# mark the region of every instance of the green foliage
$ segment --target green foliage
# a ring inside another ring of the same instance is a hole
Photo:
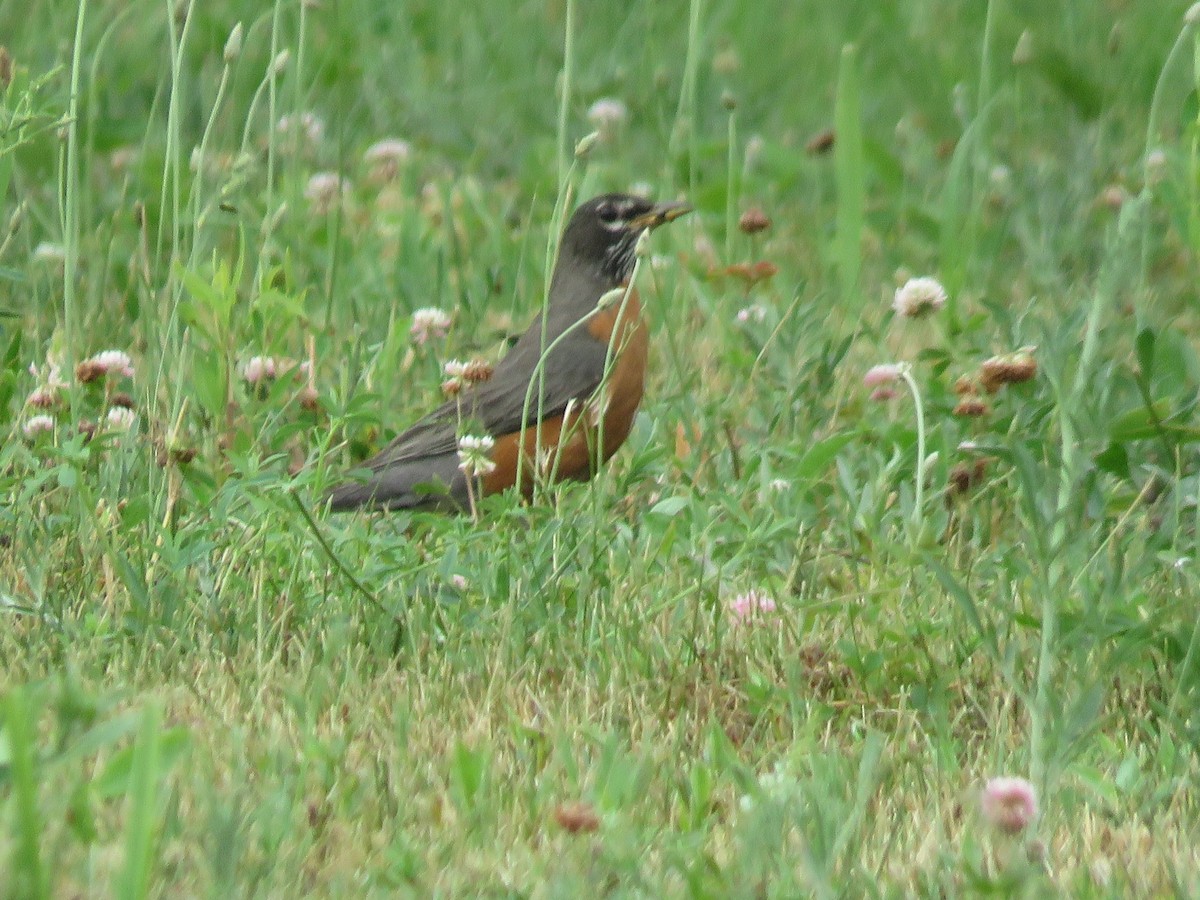
[[[1194,894],[1198,767],[1200,464],[1195,294],[1200,206],[1195,25],[1183,22],[1187,2],[1118,4],[629,2],[206,4],[0,2],[0,28],[13,64],[0,106],[0,427],[0,886],[5,896],[160,895],[913,896]],[[685,195],[698,211],[654,235],[638,279],[653,338],[652,377],[630,441],[591,484],[547,486],[534,504],[484,497],[477,520],[420,514],[325,516],[319,503],[327,486],[440,400],[447,359],[497,359],[540,307],[561,220],[582,196],[643,182],[662,199]],[[981,784],[1006,773],[1035,781],[1040,817],[1019,836],[989,826],[978,807]],[[947,309],[916,320],[892,312],[894,290],[924,274],[949,288]],[[137,372],[78,379],[75,364],[109,348],[130,353]],[[872,400],[866,370],[893,361],[909,366],[897,396]],[[430,306],[452,314],[446,332],[415,339],[412,312]],[[624,119],[604,127],[589,116],[601,97],[623,103]],[[568,151],[595,128],[606,132],[584,157]],[[738,227],[751,207],[770,219],[765,230]]]
[[[67,847],[85,852],[108,839],[107,811],[119,803],[118,797],[128,794],[130,810],[124,829],[125,849],[120,895],[144,897],[157,862],[154,848],[161,817],[157,792],[164,778],[190,747],[186,729],[162,729],[160,714],[156,710],[116,712],[112,699],[99,699],[84,692],[74,674],[67,673],[55,683],[39,682],[9,691],[0,726],[0,788],[11,793],[14,803],[12,823],[13,853],[5,890],[14,897],[53,897],[72,876],[57,866],[47,867],[42,848],[51,816],[67,823],[67,833],[55,836],[55,855]]]
[[[837,221],[834,251],[840,283],[842,302],[848,305],[856,298],[862,260],[861,245],[863,236],[866,186],[863,154],[861,78],[856,48],[848,44],[842,51],[834,116],[835,128],[835,162],[837,189]]]

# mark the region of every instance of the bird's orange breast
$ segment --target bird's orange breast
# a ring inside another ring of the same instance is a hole
[[[591,338],[610,348],[608,370],[599,388],[576,408],[573,403],[564,414],[548,418],[518,433],[496,436],[492,456],[496,468],[483,478],[484,493],[504,491],[515,484],[520,456],[522,490],[527,496],[532,493],[536,472],[552,481],[568,479],[585,480],[594,474],[598,463],[608,460],[627,439],[642,398],[648,357],[649,336],[636,291],[632,289],[624,303],[620,300],[591,317],[585,329]]]

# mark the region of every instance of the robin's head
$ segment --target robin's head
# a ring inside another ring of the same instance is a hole
[[[691,207],[685,203],[675,202],[656,203],[641,197],[616,193],[597,196],[583,204],[574,212],[563,235],[559,263],[569,260],[571,265],[587,267],[613,286],[624,284],[631,276],[635,262],[635,252],[638,239],[643,232],[690,212]]]

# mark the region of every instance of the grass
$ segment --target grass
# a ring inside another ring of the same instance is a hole
[[[0,878],[6,896],[516,895],[520,896],[1189,895],[1200,889],[1198,527],[1196,250],[1200,246],[1194,29],[1183,4],[873,3],[812,4],[503,2],[463,11],[455,4],[75,4],[0,0],[0,30],[14,65],[0,112],[0,424],[9,436],[0,449]],[[656,233],[639,277],[654,337],[648,396],[630,441],[593,483],[549,488],[532,504],[485,497],[478,521],[421,514],[327,516],[315,505],[325,486],[436,402],[446,359],[497,356],[538,310],[559,224],[577,199],[637,183],[663,199],[686,195],[698,212]],[[999,774],[1031,779],[1040,814],[1019,836],[1000,833],[979,812],[982,785]],[[894,289],[912,275],[938,276],[951,293],[945,310],[917,321],[892,315]],[[988,393],[977,384],[983,361],[1034,346],[1035,377]],[[73,364],[107,348],[129,352],[136,372],[79,383]],[[628,116],[577,159],[593,101],[619,98]],[[877,403],[861,380],[872,364],[908,365],[898,397]],[[410,314],[429,305],[454,313],[447,336],[415,345]],[[388,136],[410,141],[410,154],[387,172],[363,162],[366,147]],[[57,361],[67,383],[44,412],[26,401]],[[256,387],[242,377],[254,356],[295,365]],[[753,589],[776,608],[738,622],[730,604]],[[751,235],[736,224],[753,207],[772,223]],[[122,403],[137,414],[129,432],[108,421]],[[836,124],[830,153],[805,145]],[[32,416],[45,412],[54,428],[27,437]],[[981,416],[963,416],[963,379]]]

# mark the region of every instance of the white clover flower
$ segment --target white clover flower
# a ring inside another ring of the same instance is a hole
[[[601,98],[593,103],[587,114],[590,122],[598,127],[605,125],[621,125],[629,118],[627,108],[622,101],[612,98]]]
[[[34,363],[30,363],[28,370],[31,375],[40,379],[44,385],[52,389],[59,389],[69,387],[68,383],[61,374],[61,365],[48,357],[44,375]]]
[[[53,431],[56,423],[54,417],[45,414],[33,415],[25,421],[22,429],[25,437],[32,440],[40,434]]]
[[[304,191],[305,198],[311,202],[316,210],[320,212],[327,212],[332,209],[348,190],[348,183],[335,172],[317,172],[309,178]]]
[[[411,146],[409,142],[396,138],[388,138],[376,142],[368,147],[364,154],[364,159],[369,163],[391,162],[399,164],[408,160],[411,155]]]
[[[48,409],[54,407],[58,401],[58,394],[59,388],[49,385],[45,385],[37,388],[29,394],[26,400],[26,405],[36,408],[43,409]]]
[[[441,385],[442,392],[448,397],[453,397],[461,391],[464,383],[468,364],[460,360],[453,359],[446,362],[443,366],[443,372],[446,376]]]
[[[265,380],[274,379],[278,373],[278,365],[275,359],[269,356],[254,356],[245,363],[242,370],[242,377],[249,384],[256,385]]]
[[[441,308],[429,307],[414,310],[410,332],[410,338],[418,345],[423,345],[433,338],[444,338],[448,332],[451,324],[451,316]]]
[[[1037,795],[1034,786],[1026,779],[1015,777],[996,777],[988,780],[981,793],[981,808],[985,819],[1000,831],[1012,835],[1021,834],[1037,817],[1038,812]]]
[[[755,303],[740,309],[736,315],[736,321],[741,324],[745,324],[753,322],[760,323],[765,320],[767,313],[767,309],[760,304]]]
[[[494,446],[494,439],[490,436],[485,435],[481,436],[464,435],[459,439],[458,444],[460,450],[467,452],[489,452]]]
[[[943,285],[931,276],[910,279],[894,293],[893,308],[898,315],[908,318],[917,318],[941,310],[947,302],[948,296]]]
[[[587,116],[588,120],[599,133],[603,139],[608,140],[612,139],[628,120],[628,109],[622,101],[614,98],[603,98],[594,102],[588,111]]]
[[[105,350],[92,357],[91,362],[106,373],[116,373],[129,378],[134,377],[135,371],[131,358],[127,353],[117,350]]]
[[[865,374],[863,380],[865,386],[874,388],[895,383],[904,375],[904,365],[899,363],[887,363],[872,366]]]
[[[459,468],[469,477],[484,476],[495,470],[496,464],[490,459],[490,453],[494,446],[494,439],[490,436],[485,435],[481,436],[465,435],[458,439]]]
[[[739,807],[744,812],[751,812],[757,805],[756,793],[769,802],[786,804],[798,800],[801,796],[800,782],[782,760],[774,765],[771,771],[762,773],[757,778],[757,792],[742,795],[739,799]]]
[[[137,418],[136,414],[133,410],[123,406],[114,406],[108,410],[105,420],[107,427],[113,431],[126,432],[131,430],[135,423]]]
[[[75,373],[78,381],[85,384],[94,382],[109,375],[114,374],[128,378],[134,378],[135,370],[131,359],[128,354],[118,350],[107,350],[96,354],[80,362],[76,367]]]
[[[394,179],[401,167],[410,159],[412,152],[410,142],[397,138],[388,138],[376,142],[369,146],[364,153],[364,160],[371,169],[371,177],[376,180],[383,181]]]
[[[46,241],[37,244],[32,253],[32,258],[35,263],[51,266],[60,266],[65,263],[66,254],[63,245]]]
[[[777,607],[775,600],[768,595],[755,589],[752,589],[737,596],[728,602],[729,612],[734,624],[755,621],[769,621],[775,624],[779,623],[778,618],[766,619],[761,617],[776,611]]]
[[[281,117],[276,127],[277,132],[284,134],[290,134],[294,129],[298,129],[308,143],[314,145],[320,142],[323,137],[325,130],[324,122],[314,113],[306,111],[295,117],[288,115]]]

